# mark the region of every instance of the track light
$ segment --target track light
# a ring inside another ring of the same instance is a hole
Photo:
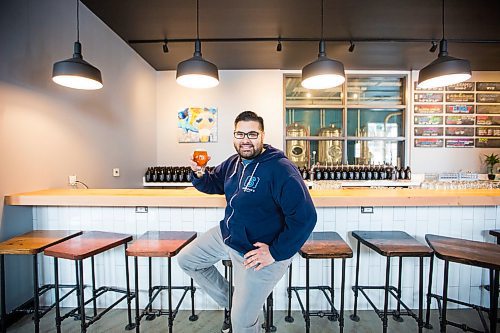
[[[432,45],[430,49],[429,48],[429,52],[434,53],[436,50],[438,45],[436,41],[432,41]]]
[[[74,50],[73,57],[65,60],[54,63],[53,68],[52,80],[56,83],[63,86],[76,89],[89,90],[95,90],[103,87],[101,73],[98,69],[87,62],[83,59],[81,51],[81,45],[79,41],[79,0],[77,0],[77,40],[74,44]]]
[[[423,88],[433,88],[446,86],[459,83],[468,80],[471,76],[471,69],[469,61],[448,56],[447,47],[447,41],[444,37],[444,13],[445,11],[444,0],[442,0],[442,38],[439,45],[439,51],[438,58],[425,67],[419,72],[418,87]]]
[[[338,61],[330,59],[326,56],[325,46],[325,42],[323,39],[323,28],[324,6],[324,1],[322,0],[321,5],[321,39],[319,43],[319,50],[318,59],[302,68],[302,79],[301,84],[304,88],[311,89],[323,89],[332,88],[342,84],[345,80],[345,76],[344,67],[342,63]]]
[[[168,42],[165,38],[164,43],[162,47],[164,53],[168,53],[169,51],[168,46]]]
[[[350,40],[350,45],[348,51],[352,53],[353,52],[355,48],[355,44],[351,41]]]
[[[176,80],[178,84],[190,88],[209,88],[217,86],[219,83],[218,69],[216,65],[202,58],[201,47],[201,42],[199,38],[199,3],[198,0],[196,2],[196,13],[197,19],[196,24],[197,34],[197,38],[195,42],[195,50],[193,57],[179,63],[177,67]]]
[[[278,40],[278,43],[276,49],[277,52],[281,52],[282,51],[282,47],[281,40]]]

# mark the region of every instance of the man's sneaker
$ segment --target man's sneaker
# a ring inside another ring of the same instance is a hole
[[[221,333],[232,333],[232,330],[231,325],[229,319],[225,319],[222,326],[221,331]]]

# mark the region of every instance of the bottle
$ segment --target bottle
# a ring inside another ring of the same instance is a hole
[[[374,180],[378,180],[379,178],[379,166],[377,165],[372,168],[372,179]]]
[[[315,179],[317,180],[321,180],[322,178],[322,174],[323,174],[321,169],[318,166],[315,173]]]
[[[398,179],[402,179],[400,180],[406,179],[406,177],[405,170],[403,166],[401,166],[398,171]]]
[[[372,173],[373,168],[370,164],[368,167],[367,165],[366,172],[366,179],[368,180],[372,180],[373,176],[372,178],[373,173],[373,171]]]
[[[330,168],[329,179],[332,180],[336,180],[336,171],[335,173],[336,167],[332,166],[331,170]]]
[[[410,180],[411,180],[411,169],[409,165],[408,165],[405,170],[405,179]]]
[[[391,166],[389,170],[390,170],[391,174],[391,178],[390,179],[394,181],[395,180],[397,180],[397,177],[398,173],[396,169],[396,167],[392,166]]]
[[[151,169],[149,166],[145,174],[145,181],[147,182],[151,182]]]
[[[355,165],[354,168],[354,180],[360,180],[360,171],[358,165]]]
[[[368,179],[366,177],[366,169],[364,165],[362,166],[360,166],[360,180],[364,180]]]
[[[352,166],[348,165],[347,166],[347,176],[349,180],[354,180],[354,170]]]
[[[337,164],[336,168],[335,169],[335,180],[342,180],[342,176],[341,167]]]
[[[341,168],[341,180],[346,180],[348,179],[347,168],[342,165]]]
[[[323,178],[324,180],[328,180],[330,179],[329,175],[330,177],[330,168],[328,167],[324,169],[323,170]]]
[[[302,177],[304,181],[308,180],[309,178],[309,172],[306,166],[304,166],[304,168],[302,170]]]

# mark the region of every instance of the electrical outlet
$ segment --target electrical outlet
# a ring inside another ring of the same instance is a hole
[[[68,184],[72,186],[75,186],[77,182],[77,176],[75,175],[70,175],[68,178]]]
[[[119,168],[113,168],[113,177],[118,177],[120,176],[120,172]]]
[[[374,213],[373,207],[369,206],[362,206],[361,209],[361,213],[366,214],[370,214]]]

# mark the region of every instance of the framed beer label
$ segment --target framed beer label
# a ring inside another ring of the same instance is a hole
[[[500,137],[500,127],[477,127],[476,130],[476,136],[487,137]]]
[[[443,102],[443,94],[441,93],[415,93],[414,96],[414,102],[423,102],[434,103]]]
[[[480,103],[500,103],[500,94],[488,93],[478,93],[477,96],[477,102]]]
[[[443,128],[441,127],[415,127],[414,130],[414,135],[417,136],[442,136],[443,134]]]
[[[491,125],[500,126],[500,116],[477,116],[476,119],[476,124],[485,126],[483,125],[489,126]]]
[[[474,82],[462,82],[460,83],[447,86],[446,87],[446,91],[473,91],[474,89]]]
[[[477,138],[475,141],[476,148],[500,148],[500,139],[482,138]]]
[[[500,82],[477,82],[476,85],[476,90],[479,91],[500,91]]]
[[[447,139],[445,140],[445,144],[446,148],[473,148],[474,146],[474,139],[472,138],[458,138],[456,139]]]
[[[418,104],[414,105],[414,113],[423,114],[441,114],[443,111],[443,105],[439,104]]]
[[[469,136],[473,137],[474,135],[474,127],[446,127],[445,134],[446,132],[446,136],[461,136],[461,137],[465,136]]]
[[[414,90],[417,91],[443,91],[444,89],[443,87],[431,88],[419,88],[418,85],[418,81],[415,81],[414,84]]]
[[[480,114],[500,114],[500,105],[477,105],[477,113]]]
[[[446,113],[451,114],[473,114],[474,112],[474,105],[446,105]]]
[[[414,142],[414,146],[417,148],[442,148],[443,146],[443,139],[439,138],[415,138]]]
[[[417,125],[442,125],[443,123],[443,117],[441,116],[414,116],[414,124]]]
[[[446,116],[446,125],[474,125],[475,123],[475,116],[465,115],[467,116]]]
[[[473,102],[475,101],[474,94],[475,93],[446,93],[446,102],[459,103],[464,103]]]

